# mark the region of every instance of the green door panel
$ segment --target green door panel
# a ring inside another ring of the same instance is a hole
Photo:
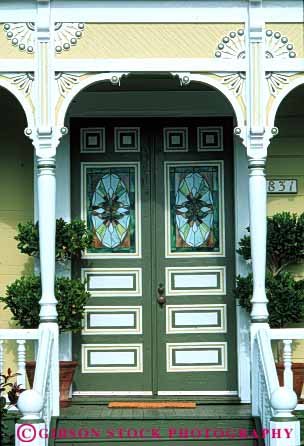
[[[73,267],[73,274],[84,279],[92,296],[86,310],[83,332],[73,338],[73,358],[79,362],[73,389],[76,394],[89,394],[131,396],[139,395],[163,398],[167,395],[200,396],[209,393],[228,395],[237,393],[235,300],[233,295],[234,273],[234,229],[232,121],[228,118],[116,119],[78,118],[71,120],[72,209],[73,217],[83,218],[94,233],[93,245]]]

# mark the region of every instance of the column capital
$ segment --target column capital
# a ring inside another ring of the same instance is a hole
[[[36,155],[39,158],[52,158],[56,155],[56,151],[62,137],[68,134],[68,127],[43,128],[32,128],[26,127],[24,133],[32,142],[34,146]]]
[[[278,135],[279,131],[277,127],[268,127],[266,128],[251,128],[249,132],[248,132],[246,148],[247,148],[247,154],[249,159],[267,159],[267,150],[272,138],[277,135]]]

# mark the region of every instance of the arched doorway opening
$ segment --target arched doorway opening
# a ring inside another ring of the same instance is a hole
[[[81,364],[76,373],[73,395],[132,396],[202,398],[207,396],[236,397],[238,393],[237,375],[236,310],[233,292],[235,272],[235,180],[234,158],[241,164],[245,159],[234,143],[233,132],[235,121],[233,109],[224,96],[209,85],[193,82],[182,88],[178,80],[163,74],[129,75],[121,81],[120,87],[98,82],[78,94],[70,106],[66,121],[70,131],[71,199],[72,218],[83,218],[94,232],[94,245],[72,269],[86,280],[92,298],[87,308],[82,335],[73,339],[73,357]]]

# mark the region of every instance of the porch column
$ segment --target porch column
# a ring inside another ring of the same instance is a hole
[[[38,157],[37,162],[37,184],[38,206],[39,232],[40,256],[40,268],[41,274],[42,294],[40,302],[40,322],[56,322],[57,318],[56,306],[57,302],[54,291],[55,281],[55,240],[56,224],[55,211],[56,189],[55,164],[55,156],[51,157]]]
[[[250,219],[251,251],[253,279],[253,289],[251,318],[252,322],[267,322],[268,319],[267,300],[265,288],[266,262],[266,231],[267,227],[266,218],[267,218],[266,211],[267,196],[265,172],[265,158],[249,158],[249,197]]]
[[[248,26],[246,43],[248,52],[247,63],[247,74],[248,78],[247,91],[247,98],[248,102],[247,109],[248,134],[247,141],[247,154],[249,162],[249,187],[251,250],[253,277],[253,288],[251,322],[267,322],[268,318],[267,303],[265,288],[266,258],[266,182],[264,169],[267,155],[267,147],[265,109],[265,65],[265,27],[262,0],[250,0],[248,4]]]

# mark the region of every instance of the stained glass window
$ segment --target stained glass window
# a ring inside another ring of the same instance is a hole
[[[170,192],[170,217],[171,253],[208,251],[219,252],[219,172],[217,166],[207,165],[194,165],[192,166],[171,166],[169,170]]]
[[[87,251],[90,253],[134,253],[136,249],[135,232],[136,228],[135,213],[135,167],[91,167],[87,169],[87,221],[88,227],[94,232],[94,239],[92,248]]]

